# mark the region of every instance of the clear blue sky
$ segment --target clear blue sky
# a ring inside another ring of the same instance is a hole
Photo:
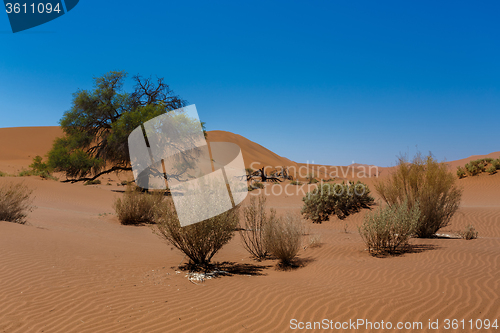
[[[312,161],[323,164],[347,165],[353,162],[392,166],[399,152],[432,151],[438,159],[452,160],[500,150],[500,1],[219,1],[107,1],[82,0],[71,12],[51,22],[24,32],[12,34],[6,13],[0,15],[0,127],[57,125],[63,113],[71,107],[72,93],[79,89],[92,89],[92,76],[99,76],[111,70],[124,70],[131,74],[163,76],[173,90],[191,104],[196,104],[201,119],[206,122],[209,130],[225,130],[240,134],[280,154],[298,162]]]

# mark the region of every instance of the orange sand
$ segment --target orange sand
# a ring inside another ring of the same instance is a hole
[[[470,241],[455,239],[414,239],[411,244],[419,245],[418,251],[395,257],[377,258],[369,256],[357,231],[366,211],[349,217],[343,221],[336,219],[317,225],[307,222],[311,234],[321,234],[322,247],[302,250],[299,254],[305,266],[285,273],[275,268],[276,261],[254,262],[242,247],[238,234],[213,260],[239,265],[241,273],[206,281],[199,285],[189,283],[184,272],[176,274],[177,265],[184,261],[181,253],[155,236],[147,226],[121,226],[112,209],[113,200],[122,194],[124,187],[115,185],[121,179],[113,175],[102,177],[103,185],[65,184],[36,177],[1,177],[0,183],[23,181],[34,189],[36,209],[28,216],[29,226],[0,221],[0,332],[244,332],[281,332],[290,330],[290,320],[307,321],[365,319],[375,322],[421,321],[425,329],[429,319],[439,321],[442,332],[445,319],[500,319],[500,175],[483,175],[458,181],[465,189],[462,207],[445,231],[459,231],[472,222],[479,232],[479,239]],[[36,128],[0,129],[0,171],[8,172],[29,165],[34,155],[44,155],[50,148],[53,138],[61,134],[57,127]],[[230,141],[238,143],[242,148],[246,162],[255,160],[267,165],[284,165],[287,160],[240,136],[226,132],[216,131],[209,134],[211,141]],[[268,204],[280,213],[300,210],[302,194],[268,196]],[[266,184],[268,194],[271,188],[286,186]]]

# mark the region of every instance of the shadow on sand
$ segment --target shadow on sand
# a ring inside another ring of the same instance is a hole
[[[384,258],[397,256],[401,256],[405,254],[421,253],[427,251],[436,250],[440,248],[441,247],[436,245],[430,244],[411,244],[406,247],[405,248],[398,251],[389,252],[381,253],[375,253],[371,255],[377,258]]]
[[[198,266],[187,263],[178,266],[178,270],[179,269],[183,271],[198,272],[203,272],[205,273],[217,271],[224,272],[225,277],[226,276],[242,275],[249,276],[258,276],[267,275],[263,271],[273,266],[271,265],[265,265],[242,263],[231,262],[225,261],[227,262],[218,262],[211,264],[207,266]]]

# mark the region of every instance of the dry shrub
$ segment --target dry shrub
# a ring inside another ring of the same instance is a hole
[[[199,266],[208,266],[213,256],[226,244],[232,239],[239,221],[239,217],[238,206],[230,210],[204,221],[181,227],[173,202],[171,198],[167,198],[164,203],[159,209],[155,218],[156,224],[153,228],[155,233],[167,241],[180,250],[190,258],[192,264]]]
[[[274,219],[267,224],[265,230],[265,245],[270,254],[279,259],[281,264],[284,266],[290,266],[292,261],[296,256],[300,250],[302,237],[304,233],[304,227],[300,216],[289,213],[284,216]]]
[[[164,195],[162,192],[146,193],[142,193],[137,189],[129,185],[126,190],[123,198],[117,198],[114,204],[114,208],[121,223],[125,225],[145,223],[153,223],[154,221],[155,211],[158,210],[164,199]]]
[[[417,205],[409,208],[407,202],[400,204],[396,204],[379,209],[373,213],[369,213],[365,216],[363,224],[359,228],[359,232],[365,243],[368,247],[369,253],[394,253],[404,251],[407,247],[408,241],[417,229],[420,216],[420,211]]]
[[[244,248],[254,257],[258,260],[265,259],[268,255],[268,253],[265,242],[265,232],[269,223],[270,223],[276,219],[276,215],[275,210],[271,209],[269,216],[266,211],[266,197],[262,195],[257,198],[251,197],[249,206],[243,209],[244,224],[240,230],[240,234],[242,239]]]
[[[321,235],[316,234],[314,235],[310,235],[309,238],[309,243],[308,247],[313,248],[320,247],[321,245]]]
[[[385,182],[380,182],[375,185],[377,191],[386,203],[390,205],[401,204],[406,201],[410,210],[418,204],[421,214],[417,228],[416,233],[419,237],[428,237],[432,235],[441,228],[447,226],[452,217],[459,208],[463,190],[456,185],[456,178],[448,169],[444,163],[439,163],[430,155],[424,158],[419,152],[409,164],[405,157],[400,157],[396,170]]]
[[[462,239],[468,240],[477,239],[478,233],[472,225],[468,225],[465,229],[464,231],[460,232],[460,235]]]
[[[13,184],[12,182],[8,184],[0,185],[0,221],[6,221],[24,224],[26,223],[26,218],[29,212],[33,210],[32,204],[33,200],[31,196],[32,192],[24,183]]]

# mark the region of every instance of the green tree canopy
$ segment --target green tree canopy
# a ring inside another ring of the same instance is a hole
[[[112,71],[100,77],[94,78],[94,87],[93,91],[79,90],[73,94],[72,108],[66,112],[59,122],[65,134],[63,138],[56,139],[51,150],[48,154],[48,165],[55,170],[66,173],[67,178],[66,182],[72,182],[93,180],[100,176],[111,172],[131,170],[128,146],[128,136],[136,127],[153,118],[172,110],[185,106],[186,102],[174,94],[162,78],[152,79],[134,75],[135,86],[133,92],[129,93],[123,91],[123,85],[127,74],[123,71]]]

